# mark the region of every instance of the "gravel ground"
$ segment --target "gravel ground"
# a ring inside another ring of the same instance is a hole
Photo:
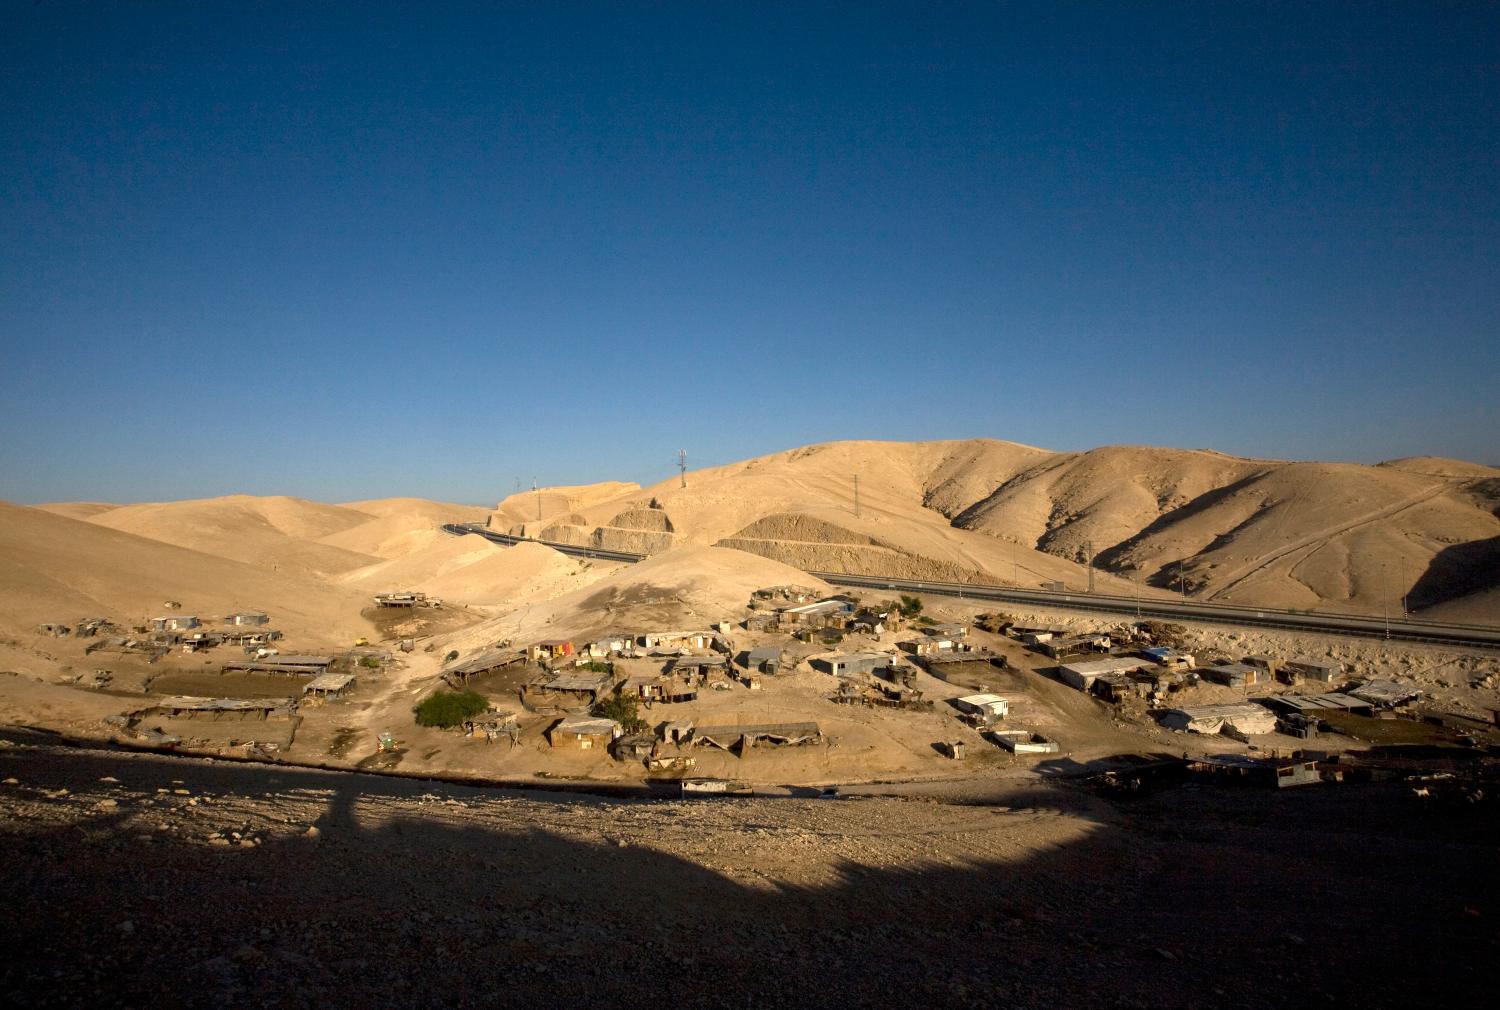
[[[0,748],[0,878],[7,898],[0,996],[14,1005],[212,1007],[575,1005],[582,1000],[698,1006],[916,1006],[933,1005],[1223,1007],[1388,1006],[1490,996],[1498,977],[1500,896],[1494,804],[1416,797],[1408,786],[1323,786],[1285,792],[1180,788],[1123,803],[1045,782],[979,803],[907,798],[656,801],[490,790],[376,776],[62,747],[14,733]]]

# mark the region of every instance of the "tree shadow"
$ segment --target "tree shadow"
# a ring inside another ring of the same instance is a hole
[[[86,793],[104,776],[120,776],[138,794],[180,787],[232,812],[239,798],[296,793],[318,815],[319,838],[270,831],[259,848],[210,847],[197,837],[138,841],[130,810],[0,823],[0,885],[8,897],[0,991],[62,1005],[245,1006],[550,1006],[666,1000],[677,1006],[904,1006],[990,1002],[1030,1006],[1303,1006],[1309,1001],[1385,1005],[1484,995],[1495,983],[1495,818],[1489,806],[1442,817],[1418,816],[1395,794],[1374,787],[1261,793],[1174,790],[1119,806],[1061,790],[994,796],[995,808],[970,813],[1025,832],[1062,812],[1090,811],[1086,831],[1064,845],[1039,840],[1013,859],[940,860],[922,830],[927,803],[914,801],[883,823],[908,853],[894,866],[856,845],[821,883],[785,883],[775,865],[799,844],[825,864],[832,810],[857,841],[870,801],[732,800],[701,804],[501,792],[363,775],[161,758],[122,764],[106,752],[17,747],[0,750],[0,770],[29,784]],[[711,867],[723,846],[767,849],[764,876],[732,876]],[[703,845],[697,861],[634,842],[648,826]],[[791,841],[760,842],[771,803],[793,811]],[[527,816],[499,824],[484,804],[529,803]]]

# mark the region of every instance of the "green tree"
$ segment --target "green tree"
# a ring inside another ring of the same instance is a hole
[[[622,694],[617,692],[594,705],[594,714],[601,717],[613,719],[620,723],[625,733],[632,734],[644,732],[649,729],[649,724],[639,716],[637,699],[631,695]]]
[[[460,726],[474,717],[487,711],[489,707],[488,701],[482,696],[472,691],[460,692],[445,691],[433,694],[420,703],[415,710],[417,725],[442,728],[452,728]]]
[[[921,614],[923,607],[922,601],[918,597],[904,594],[901,596],[900,609],[901,614],[908,619],[914,618]]]

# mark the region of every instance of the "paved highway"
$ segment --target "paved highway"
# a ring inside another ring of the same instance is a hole
[[[1500,628],[1461,624],[1434,623],[1334,613],[1310,613],[1214,603],[1069,592],[1055,592],[1003,586],[987,586],[903,580],[838,573],[809,572],[828,583],[850,587],[940,595],[1145,618],[1223,624],[1429,643],[1491,650],[1500,649]],[[566,554],[630,563],[644,560],[644,555],[543,541],[535,541]],[[479,524],[447,524],[443,528],[454,535],[477,534],[500,544],[515,545],[528,539],[499,533]]]

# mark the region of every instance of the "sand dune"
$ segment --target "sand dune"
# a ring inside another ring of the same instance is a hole
[[[45,621],[73,622],[82,617],[103,616],[131,624],[160,613],[165,600],[181,601],[185,612],[214,617],[246,607],[271,612],[274,624],[301,643],[344,643],[369,630],[358,615],[363,594],[290,574],[275,574],[253,566],[30,508],[0,502],[0,621],[7,631],[29,635],[36,624]]]

